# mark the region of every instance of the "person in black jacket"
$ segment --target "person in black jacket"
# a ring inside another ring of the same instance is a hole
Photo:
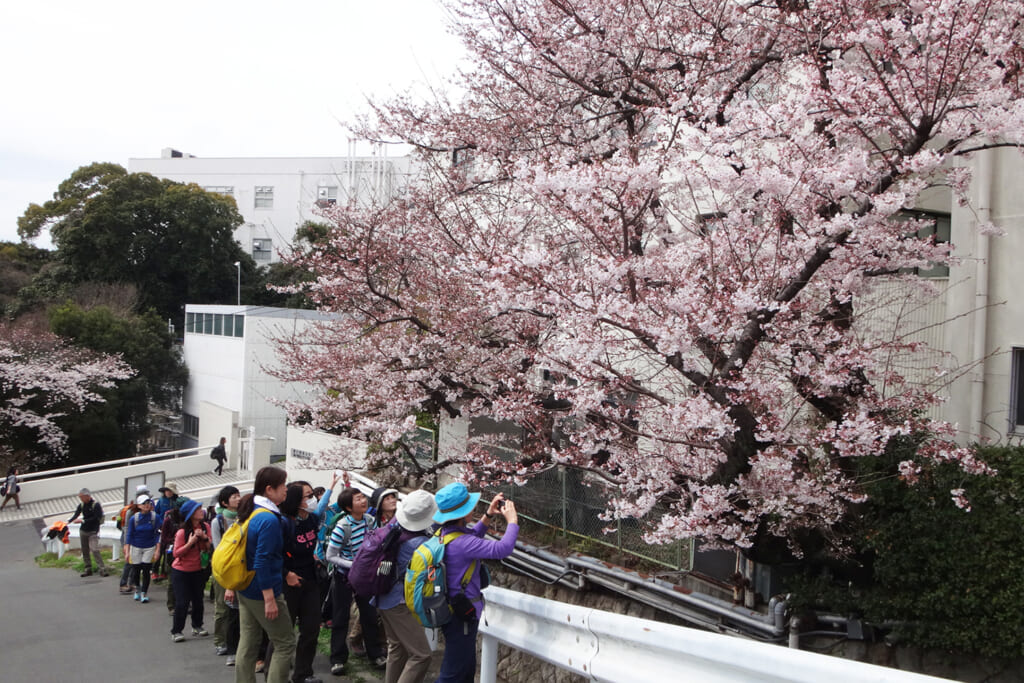
[[[301,481],[289,485],[285,501],[279,505],[281,511],[286,517],[286,534],[284,540],[284,592],[290,615],[299,628],[292,679],[293,683],[321,683],[321,679],[314,675],[313,665],[320,628],[320,596],[314,554],[320,520],[317,510],[317,503],[309,482]]]
[[[218,445],[211,450],[210,457],[217,461],[217,465],[214,469],[213,472],[219,476],[222,475],[223,468],[227,459],[226,448],[225,450],[226,439],[225,437],[221,437]]]
[[[87,577],[93,574],[91,563],[91,558],[95,560],[100,575],[104,577],[109,576],[99,549],[99,529],[103,519],[103,511],[100,503],[92,498],[91,493],[88,488],[82,488],[78,495],[81,501],[68,524],[73,524],[81,514],[82,519],[80,523],[80,536],[82,555],[85,565],[85,570],[80,576]]]

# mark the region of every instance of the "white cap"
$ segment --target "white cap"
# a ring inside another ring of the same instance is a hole
[[[136,500],[137,505],[141,505],[148,502],[152,502],[151,497],[147,494],[141,494]]]

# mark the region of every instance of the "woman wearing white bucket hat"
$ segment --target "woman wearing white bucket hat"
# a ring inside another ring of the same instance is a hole
[[[385,683],[419,683],[424,679],[431,660],[431,650],[424,630],[405,604],[404,583],[401,579],[416,548],[430,537],[429,532],[437,507],[432,494],[423,490],[416,490],[398,502],[394,523],[402,530],[397,560],[399,579],[388,593],[381,595],[377,603],[378,612],[383,620],[388,643]]]

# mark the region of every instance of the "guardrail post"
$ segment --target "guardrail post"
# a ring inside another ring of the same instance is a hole
[[[492,636],[486,634],[482,634],[481,649],[480,683],[496,683],[497,673],[497,665],[498,641]]]

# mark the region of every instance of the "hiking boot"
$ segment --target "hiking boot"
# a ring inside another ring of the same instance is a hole
[[[185,641],[185,636],[181,633],[172,633],[172,642],[179,643]]]
[[[91,569],[87,569],[79,575],[83,578],[88,577],[93,575],[93,573]]]
[[[372,659],[373,668],[380,670],[384,670],[386,668],[387,658],[383,656]]]
[[[195,637],[204,637],[209,636],[209,632],[201,627],[199,628],[192,628],[192,635]]]
[[[132,591],[131,587],[127,586],[120,586],[119,589],[119,593],[125,595],[130,594]]]
[[[104,568],[99,570],[99,573],[101,577],[108,577],[109,575],[109,571]]]
[[[228,648],[225,646],[216,646],[215,651],[217,656],[223,656],[228,654]]]
[[[339,676],[344,675],[345,671],[345,664],[338,663],[340,664],[333,664],[330,671],[332,675]]]

